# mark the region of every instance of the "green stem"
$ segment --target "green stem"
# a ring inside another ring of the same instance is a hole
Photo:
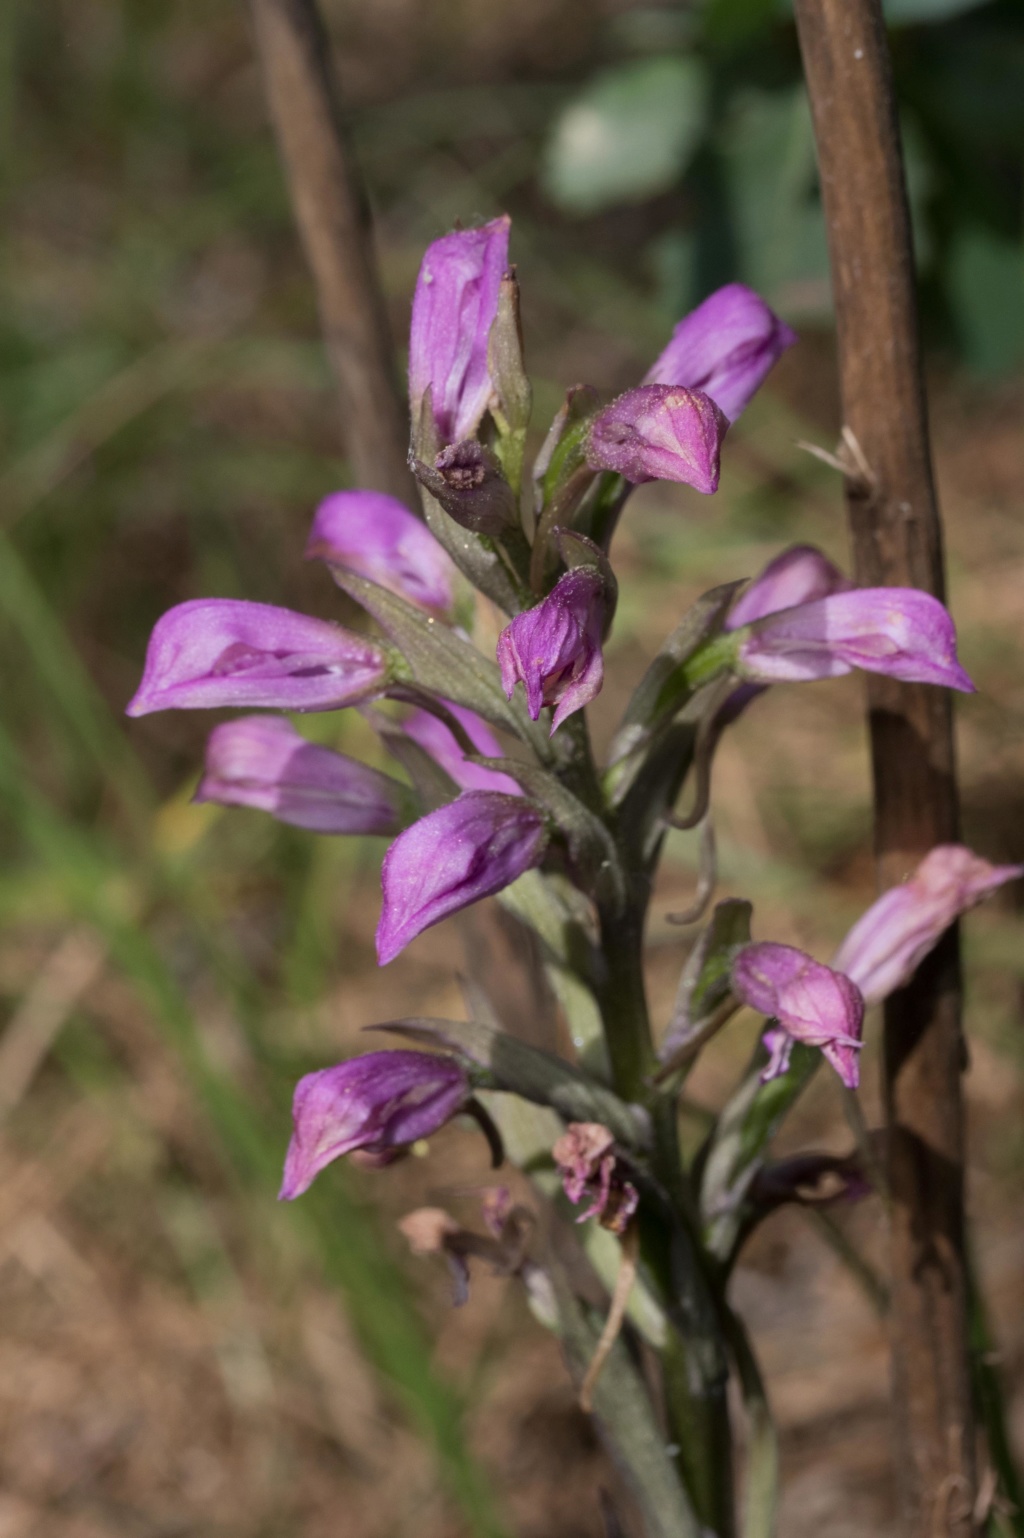
[[[726,1359],[709,1278],[699,1244],[699,1230],[680,1155],[674,1100],[651,1090],[651,1082],[656,1065],[644,984],[642,945],[644,894],[634,894],[624,914],[600,911],[601,941],[607,971],[600,999],[614,1087],[623,1098],[646,1105],[651,1114],[655,1141],[653,1173],[671,1200],[675,1225],[650,1212],[642,1218],[640,1232],[643,1263],[660,1287],[670,1316],[675,1320],[662,1361],[665,1398],[677,1467],[702,1524],[718,1538],[730,1538],[734,1531],[731,1432],[726,1395]]]

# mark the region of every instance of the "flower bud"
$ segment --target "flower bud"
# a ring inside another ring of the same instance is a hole
[[[305,554],[324,561],[328,566],[347,569],[376,583],[430,613],[449,619],[454,606],[456,574],[454,564],[423,522],[393,497],[375,491],[356,490],[336,492],[320,503],[315,514]]]
[[[382,649],[364,637],[324,621],[262,603],[223,599],[198,599],[176,606],[161,617],[151,634],[141,686],[125,710],[133,717],[164,709],[254,707],[300,711],[327,710],[357,703],[383,692],[389,680],[389,660]]]
[[[994,866],[962,845],[938,845],[925,857],[910,880],[885,892],[850,930],[837,952],[832,964],[856,982],[868,1004],[878,1002],[906,983],[951,924],[961,915],[986,898],[1001,885],[1024,875],[1024,865]]]
[[[772,1057],[761,1077],[766,1081],[787,1070],[793,1039],[820,1049],[848,1088],[856,1088],[859,1081],[858,1054],[861,1049],[864,1000],[857,986],[846,975],[821,964],[797,948],[773,943],[755,943],[743,948],[732,962],[732,988],[737,997],[762,1014],[777,1021],[779,1025],[766,1031],[763,1040]]]
[[[472,1095],[467,1075],[455,1059],[412,1051],[380,1051],[360,1055],[334,1067],[308,1074],[297,1083],[293,1103],[293,1134],[288,1148],[280,1199],[292,1200],[307,1190],[317,1175],[336,1158],[360,1149],[382,1161],[436,1131],[460,1111]]]
[[[615,472],[636,485],[656,478],[688,484],[704,494],[712,494],[718,486],[721,443],[729,422],[711,398],[699,391],[651,383],[626,392],[591,419],[586,441],[586,459],[592,468]]]
[[[406,794],[401,784],[361,763],[325,747],[308,742],[282,717],[259,715],[232,720],[215,728],[207,742],[205,772],[193,800],[250,807],[268,812],[280,821],[319,833],[395,835],[403,824],[402,812]]]
[[[493,390],[488,365],[488,347],[491,328],[497,314],[500,286],[508,265],[509,216],[504,215],[481,227],[453,232],[430,244],[423,259],[413,299],[409,363],[410,398],[413,422],[419,420],[421,401],[429,388],[436,428],[444,444],[473,436],[488,406]]]
[[[470,791],[414,823],[395,840],[385,857],[382,870],[383,906],[377,933],[377,952],[380,966],[392,961],[416,935],[449,915],[503,889],[543,860],[549,837],[543,814],[526,798],[489,791]]]
[[[730,422],[739,416],[781,354],[798,340],[796,335],[751,288],[734,282],[714,292],[678,324],[669,343],[646,377],[646,383],[682,386],[707,393]]]
[[[542,706],[556,706],[551,728],[552,734],[568,716],[596,698],[603,681],[602,637],[606,598],[606,583],[597,568],[581,566],[566,572],[538,605],[516,616],[498,638],[497,654],[504,691],[510,700],[519,681],[525,685],[528,711],[532,719],[538,719]]]
[[[754,623],[740,644],[738,667],[744,677],[754,682],[807,681],[846,674],[854,667],[905,681],[925,682],[973,693],[974,686],[957,659],[955,630],[948,612],[938,600],[916,589],[888,587],[841,592],[770,615]]]

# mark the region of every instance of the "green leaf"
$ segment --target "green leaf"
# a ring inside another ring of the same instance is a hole
[[[646,1538],[702,1538],[702,1531],[666,1449],[664,1434],[656,1419],[647,1389],[621,1338],[613,1345],[596,1383],[593,1396],[594,1416],[603,1428],[617,1464],[627,1480],[639,1508]],[[545,1261],[557,1301],[560,1337],[573,1380],[580,1385],[594,1355],[602,1322],[574,1295],[567,1274],[553,1255]]]
[[[516,1094],[533,1103],[553,1108],[566,1121],[591,1121],[603,1123],[621,1144],[642,1152],[649,1146],[651,1133],[647,1115],[640,1107],[626,1103],[602,1085],[566,1061],[527,1044],[488,1024],[422,1017],[411,1017],[376,1025],[371,1029],[385,1031],[453,1050],[489,1071],[494,1083],[483,1086]]]
[[[991,0],[883,0],[883,11],[887,22],[893,25],[937,22],[978,8]]]
[[[717,1121],[699,1163],[701,1167],[700,1199],[706,1247],[724,1264],[731,1261],[746,1215],[746,1197],[756,1172],[762,1167],[768,1147],[786,1116],[823,1061],[819,1051],[795,1041],[788,1071],[764,1084],[760,1077],[767,1057],[760,1043],[740,1086],[727,1103]]]
[[[949,272],[950,296],[956,325],[968,363],[979,372],[993,374],[1008,372],[1024,359],[1024,246],[1018,241],[1011,241],[977,225],[958,230],[951,249]]]
[[[671,1023],[660,1051],[662,1058],[668,1059],[700,1035],[709,1018],[725,1003],[731,993],[731,967],[736,954],[742,946],[750,943],[751,902],[728,898],[716,905],[711,920],[702,933],[683,968]]]
[[[772,303],[791,313],[827,314],[831,304],[827,242],[819,195],[813,132],[806,92],[801,83],[783,91],[741,90],[731,97],[719,146],[739,254],[740,275]]]
[[[572,213],[586,215],[623,203],[641,202],[670,188],[684,172],[694,153],[704,129],[708,92],[704,66],[693,57],[671,57],[630,62],[599,74],[577,98],[566,107],[555,126],[546,154],[542,183],[555,204]]]

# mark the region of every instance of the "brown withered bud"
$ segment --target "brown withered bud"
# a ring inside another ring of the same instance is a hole
[[[442,1254],[448,1263],[452,1280],[454,1306],[460,1306],[468,1299],[470,1256],[487,1261],[495,1275],[525,1277],[526,1269],[536,1269],[528,1259],[527,1249],[535,1227],[535,1217],[529,1209],[513,1204],[510,1193],[503,1188],[486,1191],[482,1199],[483,1218],[490,1234],[480,1234],[462,1227],[448,1212],[440,1208],[423,1208],[414,1210],[399,1221],[398,1226],[416,1255]]]
[[[586,1200],[589,1204],[577,1219],[579,1223],[595,1215],[602,1225],[618,1235],[624,1233],[637,1207],[639,1198],[636,1187],[623,1176],[620,1161],[614,1151],[614,1140],[610,1131],[600,1123],[570,1123],[566,1131],[555,1143],[552,1150],[553,1159],[561,1174],[566,1195],[575,1206]]]
[[[496,536],[520,525],[520,515],[515,495],[503,475],[494,455],[476,440],[464,440],[448,446],[437,455],[433,468],[417,458],[409,460],[413,473],[454,521],[475,533]]]

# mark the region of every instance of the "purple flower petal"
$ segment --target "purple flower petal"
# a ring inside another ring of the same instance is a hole
[[[161,617],[151,634],[142,682],[126,711],[133,717],[159,710],[232,706],[273,708],[298,711],[332,709],[356,703],[384,691],[390,668],[385,653],[368,639],[326,622],[266,604],[226,599],[198,599],[176,606]]]
[[[424,256],[414,294],[410,337],[409,380],[413,422],[417,421],[423,396],[430,388],[435,422],[445,444],[473,436],[487,408],[493,389],[488,370],[488,345],[490,330],[496,316],[501,280],[508,266],[509,216],[504,215],[481,227],[453,232],[430,244]]]
[[[402,721],[402,730],[438,763],[461,789],[499,791],[513,796],[520,793],[518,784],[509,776],[468,761],[451,731],[440,719],[426,710],[416,709]],[[503,757],[504,749],[485,722],[472,711],[448,701],[440,701],[461,725],[480,754],[489,757]]]
[[[630,390],[595,415],[590,424],[585,453],[591,468],[613,471],[635,485],[658,478],[690,485],[705,495],[717,490],[721,443],[728,426],[726,417],[708,395],[681,387],[653,384]]]
[[[303,739],[286,718],[261,715],[236,719],[216,727],[207,741],[205,773],[193,800],[251,807],[268,812],[281,821],[322,834],[396,834],[402,826],[403,787],[388,777],[351,758]]]
[[[288,1148],[280,1199],[294,1199],[308,1189],[318,1173],[336,1158],[357,1150],[385,1156],[435,1132],[456,1114],[471,1096],[467,1075],[454,1059],[411,1051],[382,1051],[364,1054],[336,1066],[304,1076],[296,1086],[293,1103],[293,1134]]]
[[[416,822],[396,839],[385,857],[382,871],[383,907],[376,935],[379,965],[392,961],[416,935],[445,917],[504,888],[542,860],[548,840],[544,818],[535,806],[521,797],[486,791],[470,791]]]
[[[864,1001],[858,987],[847,976],[820,963],[794,947],[770,943],[757,943],[744,947],[735,958],[732,969],[732,989],[738,998],[764,1015],[776,1019],[789,1036],[821,1050],[848,1087],[855,1088],[859,1079],[857,1056],[861,1047]],[[773,1077],[787,1068],[790,1047],[774,1033],[766,1033],[766,1044],[773,1055],[764,1076]]]
[[[907,982],[955,919],[994,892],[1000,885],[1024,875],[1024,865],[993,865],[961,845],[940,845],[930,851],[908,882],[890,889],[868,909],[848,933],[835,956],[832,964],[854,980],[868,1003],[876,1003]]]
[[[756,622],[739,650],[743,675],[756,682],[804,681],[842,675],[855,667],[906,681],[925,682],[973,693],[974,686],[957,660],[955,628],[947,610],[936,599],[916,589],[889,587],[842,592],[771,615]]]
[[[305,556],[352,571],[405,598],[409,602],[433,614],[449,617],[454,604],[456,568],[424,523],[393,497],[375,491],[355,490],[336,492],[321,502],[315,514]]]
[[[824,554],[812,546],[798,545],[788,549],[771,561],[740,595],[731,608],[724,627],[729,632],[775,613],[852,589],[852,584]]]
[[[797,336],[752,289],[735,282],[717,290],[677,325],[672,338],[647,376],[645,383],[683,386],[706,393],[730,421],[738,417],[782,353],[797,341]]]
[[[571,714],[587,705],[599,693],[603,680],[603,659],[601,645],[606,600],[604,579],[593,567],[577,567],[563,575],[546,598],[529,610],[516,616],[498,638],[497,653],[503,687],[510,700],[519,681],[525,685],[528,711],[532,719],[537,720],[542,706],[556,706],[551,733]]]

